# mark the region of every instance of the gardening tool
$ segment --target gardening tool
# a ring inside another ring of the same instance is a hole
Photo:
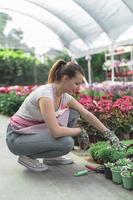
[[[95,171],[93,172],[100,173],[104,173],[104,166],[95,167],[87,165],[85,166],[87,169],[88,170],[83,170],[75,172],[74,175],[75,176],[83,176],[88,174],[88,172]]]
[[[80,176],[87,175],[89,171],[87,170],[80,170],[82,171],[78,171],[74,173],[74,176]]]
[[[85,167],[90,170],[93,171],[95,171],[97,173],[104,173],[104,166],[94,167],[95,166],[86,165]]]

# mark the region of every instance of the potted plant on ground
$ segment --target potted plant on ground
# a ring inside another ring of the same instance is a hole
[[[130,159],[126,158],[120,158],[122,159],[118,159],[115,163],[115,165],[120,166],[127,166],[131,164],[132,163]]]
[[[112,174],[112,178],[113,182],[120,184],[122,183],[122,179],[121,172],[126,169],[127,169],[127,166],[130,165],[131,167],[131,163],[132,163],[130,159],[124,158],[120,158],[122,159],[119,159],[115,162],[113,167],[111,168]]]
[[[112,174],[111,169],[114,165],[114,163],[108,162],[106,163],[104,163],[104,169],[105,177],[108,179],[112,179]]]
[[[133,188],[133,166],[129,165],[128,165],[126,169],[123,171],[121,173],[123,185],[124,188],[127,189],[132,190]]]
[[[122,184],[122,178],[121,174],[123,166],[113,166],[111,169],[112,175],[112,179],[114,183],[118,184]]]
[[[133,162],[133,144],[129,144],[127,147],[126,153],[126,157],[131,159]]]

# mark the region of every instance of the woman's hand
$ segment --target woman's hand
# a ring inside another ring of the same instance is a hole
[[[110,141],[111,145],[117,150],[122,150],[126,148],[126,145],[120,142],[119,138],[115,135],[113,131],[108,130],[106,131],[105,131],[103,135],[104,137],[105,138]]]

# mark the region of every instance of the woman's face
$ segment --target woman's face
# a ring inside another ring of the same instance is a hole
[[[62,79],[63,88],[64,92],[65,92],[72,95],[73,94],[74,94],[79,91],[80,87],[81,83],[82,85],[83,79],[83,75],[80,73],[76,73],[76,76],[72,78],[69,78],[66,74]]]

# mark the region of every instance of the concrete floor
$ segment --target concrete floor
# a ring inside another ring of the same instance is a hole
[[[133,191],[124,190],[121,185],[115,185],[112,181],[105,179],[104,175],[93,172],[89,172],[89,174],[85,176],[75,177],[73,176],[74,172],[85,169],[85,165],[87,161],[76,155],[72,153],[70,154],[74,160],[74,164],[66,166],[50,166],[48,171],[46,172],[33,173],[17,163],[17,157],[10,153],[6,145],[5,141],[6,127],[8,123],[8,117],[0,115],[0,156],[1,160],[0,165],[0,200],[61,200],[133,200]]]

